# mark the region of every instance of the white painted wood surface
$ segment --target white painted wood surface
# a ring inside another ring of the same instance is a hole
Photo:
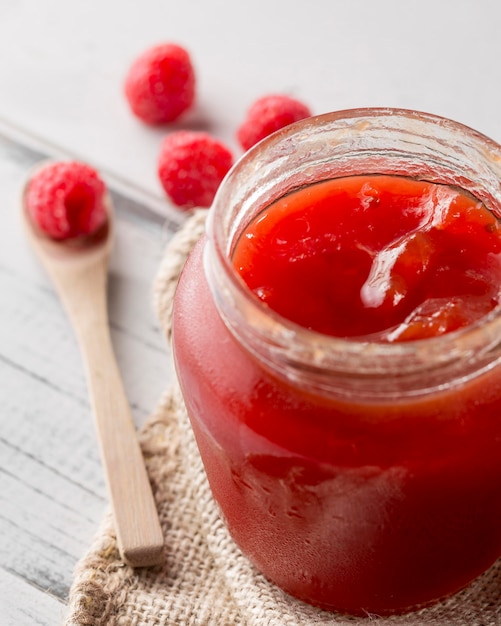
[[[62,612],[75,563],[83,554],[108,506],[103,474],[80,354],[72,329],[48,278],[23,238],[16,203],[26,171],[39,156],[0,137],[0,186],[5,213],[0,232],[0,278],[1,282],[0,365],[1,376],[0,453],[0,625],[54,624]],[[169,380],[171,368],[165,342],[156,325],[151,306],[151,286],[171,227],[115,194],[117,221],[116,243],[111,262],[109,294],[112,337],[137,425],[141,424],[152,409]]]
[[[285,92],[307,101],[315,112],[361,106],[394,106],[425,110],[459,120],[501,141],[501,83],[499,74],[501,5],[497,0],[421,0],[412,4],[395,0],[259,0],[235,2],[228,0],[143,0],[139,3],[126,0],[0,0],[0,626],[53,626],[62,622],[73,569],[97,530],[108,504],[81,359],[73,332],[48,279],[23,238],[17,203],[19,190],[30,166],[44,156],[75,155],[100,168],[116,195],[117,236],[111,264],[109,294],[112,338],[137,426],[141,424],[153,408],[172,374],[170,356],[152,313],[151,286],[166,243],[184,217],[164,199],[155,172],[157,152],[167,128],[147,129],[129,114],[122,95],[123,76],[134,55],[158,41],[176,41],[190,49],[198,72],[198,105],[176,127],[205,128],[225,140],[239,154],[234,132],[250,102],[268,92]]]

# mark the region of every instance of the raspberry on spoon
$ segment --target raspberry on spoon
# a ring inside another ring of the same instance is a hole
[[[26,192],[26,208],[32,220],[45,234],[54,239],[63,240],[92,234],[106,222],[107,214],[105,199],[106,186],[96,170],[86,164],[75,161],[50,162],[35,173],[28,184]]]

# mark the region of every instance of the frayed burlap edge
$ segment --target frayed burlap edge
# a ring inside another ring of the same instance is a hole
[[[135,571],[120,561],[110,514],[105,518],[89,551],[77,566],[69,596],[68,615],[64,626],[302,626],[372,624],[386,626],[501,626],[501,561],[467,589],[444,602],[416,613],[383,619],[376,616],[354,618],[320,611],[291,598],[269,583],[252,567],[231,540],[213,502],[177,385],[174,384],[163,396],[156,410],[141,430],[140,440],[158,508],[166,543],[165,561],[162,566]],[[179,274],[192,247],[203,233],[206,211],[197,211],[170,243],[155,282],[154,304],[163,331],[169,339],[173,296]]]

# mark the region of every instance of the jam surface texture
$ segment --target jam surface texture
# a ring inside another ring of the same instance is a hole
[[[308,186],[283,197],[260,213],[239,238],[233,257],[234,266],[252,291],[274,311],[300,325],[325,334],[342,337],[373,336],[374,341],[403,341],[440,335],[471,324],[499,304],[501,277],[501,225],[494,215],[472,196],[456,188],[397,176],[373,175],[334,179]]]

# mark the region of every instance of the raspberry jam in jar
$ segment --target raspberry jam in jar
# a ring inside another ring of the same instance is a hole
[[[195,246],[180,279],[174,303],[173,348],[179,381],[210,485],[231,535],[247,557],[267,578],[294,596],[325,609],[357,614],[389,614],[414,610],[456,592],[491,566],[501,555],[501,147],[479,133],[451,121],[419,112],[387,109],[359,109],[310,118],[279,131],[246,153],[225,179],[210,210],[206,236]]]

